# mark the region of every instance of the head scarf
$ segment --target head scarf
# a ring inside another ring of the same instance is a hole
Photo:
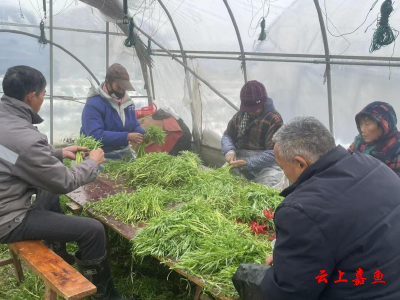
[[[368,105],[357,114],[355,118],[359,134],[355,139],[354,144],[352,146],[352,150],[361,152],[365,154],[371,155],[388,165],[391,168],[398,174],[400,174],[400,134],[397,128],[397,117],[393,107],[389,104],[384,102],[376,101]],[[367,144],[362,137],[360,125],[360,116],[368,116],[377,122],[379,127],[382,128],[383,134],[376,140]]]

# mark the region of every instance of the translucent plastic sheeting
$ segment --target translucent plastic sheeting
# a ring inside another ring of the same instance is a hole
[[[142,29],[158,42],[165,47],[169,49],[179,49],[179,45],[172,27],[170,22],[164,10],[157,1],[151,0],[147,1],[128,1],[129,9],[131,16],[133,16],[136,26]],[[144,36],[142,40],[146,43],[147,40]]]
[[[325,126],[329,127],[329,118],[326,85],[323,85],[323,75],[325,70],[325,66],[300,64],[261,62],[248,62],[248,72],[249,80],[257,80],[261,82],[265,85],[269,97],[273,99],[276,108],[286,122],[297,116],[313,116],[319,119]],[[236,112],[224,103],[204,87],[203,94],[203,143],[213,147],[220,148],[220,139],[230,119]],[[239,106],[240,96],[240,90],[243,85],[239,80],[231,85],[228,81],[224,84],[230,85],[232,92],[236,94],[233,99]],[[221,74],[220,78],[224,78]]]
[[[192,119],[190,109],[190,103],[191,99],[184,93],[185,83],[185,75],[183,67],[167,57],[153,57],[154,63],[153,75],[155,87],[155,93],[156,97],[154,102],[156,103],[158,107],[164,107],[166,108],[171,107],[184,121],[191,130],[192,126]]]
[[[64,27],[88,30],[105,31],[106,27],[100,12],[96,9],[79,1],[74,1],[71,0],[67,1],[53,1],[54,9],[53,26]]]
[[[328,30],[328,40],[331,54],[337,55],[341,54],[346,55],[379,56],[385,56],[390,57],[393,53],[394,45],[392,44],[377,51],[371,54],[369,50],[373,33],[376,28],[376,19],[381,7],[383,0],[379,0],[376,5],[370,13],[367,19],[365,19],[375,0],[354,0],[350,1],[346,0],[338,0],[334,1],[324,0],[320,0],[321,7]],[[400,9],[399,2],[395,1],[393,5],[394,10],[389,18],[389,25],[400,31]],[[397,46],[394,51],[394,56],[400,56],[400,47]],[[344,35],[354,31],[359,27],[357,31],[349,35]]]
[[[110,35],[109,50],[110,48],[109,59],[109,64],[111,65],[114,63],[119,63],[124,66],[127,70],[130,76],[130,79],[136,91],[129,94],[131,95],[147,95],[147,91],[144,89],[145,83],[142,72],[140,62],[133,48],[128,48],[124,46],[125,36],[120,36]],[[121,30],[114,24],[110,24],[110,32],[121,32]],[[143,103],[137,100],[139,107],[146,106],[148,101],[146,98]],[[104,81],[104,78],[100,79]]]
[[[53,143],[57,144],[62,142],[65,137],[78,137],[81,125],[81,113],[84,105],[70,100],[61,100],[55,96],[68,96],[76,98],[84,98],[80,100],[84,103],[90,86],[90,80],[97,85],[88,72],[76,61],[62,50],[54,48],[54,70],[60,75],[54,77],[54,109],[53,126],[54,130],[53,139]],[[72,32],[56,32],[54,36],[54,41],[59,44],[65,47],[83,61],[100,81],[105,77],[105,35],[100,35]]]
[[[238,107],[240,106],[240,91],[244,83],[243,75],[239,61],[214,60],[202,59],[189,60],[189,63],[196,71],[199,75],[211,82],[213,86],[231,101]],[[203,125],[202,123],[203,135],[203,143],[210,146],[220,148],[220,139],[221,135],[226,128],[227,124],[236,111],[221,98],[203,84],[200,83],[200,88],[203,108],[202,113]]]
[[[171,15],[179,33],[183,46],[185,50],[239,51],[239,46],[237,41],[236,34],[227,10],[223,1],[207,0],[198,1],[196,0],[162,0]],[[173,30],[157,1],[140,1],[132,5],[130,10],[135,13],[138,7],[154,2],[156,9],[151,9],[145,12],[144,17],[140,13],[135,15],[136,24],[148,33],[152,35],[156,32],[155,39],[159,33],[164,37],[159,40],[165,46],[170,45],[169,49],[179,49]],[[140,21],[144,19],[143,23]]]
[[[332,66],[333,104],[335,133],[337,142],[347,146],[351,144],[358,133],[355,121],[355,115],[368,104],[374,101],[382,101],[391,104],[394,108],[398,117],[400,114],[400,100],[399,102],[400,87],[399,83],[400,77],[400,72],[399,68],[391,68],[391,78],[389,81],[389,67]]]
[[[43,47],[38,43],[36,39],[26,36],[7,33],[0,33],[0,86],[2,86],[2,82],[5,74],[8,68],[18,65],[27,65],[35,68],[42,72],[46,79],[48,84],[47,88],[49,89],[50,75],[49,47]],[[39,130],[48,134],[50,129],[50,101],[44,101],[39,115],[46,121],[38,125]],[[22,29],[30,33],[35,34],[33,28]],[[16,29],[3,26],[0,26],[1,29]],[[0,98],[3,94],[3,90],[0,87]],[[60,73],[55,72],[54,77],[60,76]]]
[[[86,33],[65,31],[54,31],[53,35],[54,42],[62,46],[73,54],[85,64],[89,68],[99,81],[104,79],[106,71],[106,36],[101,34]],[[59,73],[59,77],[54,79],[54,95],[70,96],[77,97],[86,97],[90,84],[89,78],[96,85],[95,81],[87,71],[73,58],[58,48],[54,47],[54,68],[55,72]]]
[[[105,30],[105,25],[98,10],[97,10],[78,1],[67,0],[69,1],[53,1],[53,26],[74,28],[78,29],[95,30]],[[46,1],[46,19],[43,7],[43,0],[1,0],[0,21],[7,22],[24,23],[34,25],[39,25],[41,19],[45,19],[45,26],[49,26],[49,18],[50,12],[49,1]]]
[[[71,138],[75,139],[79,136],[80,132],[81,124],[81,117],[84,106],[85,101],[80,101],[81,103],[76,102],[68,100],[54,99],[53,106],[54,111],[53,126],[54,133],[53,144],[56,146],[61,144],[65,144]]]
[[[299,54],[323,54],[324,50],[320,26],[316,9],[313,0],[289,0],[269,1],[260,0],[256,1],[242,0],[231,0],[229,2],[239,28],[245,51],[250,52],[294,53]],[[267,35],[265,41],[258,40],[261,29],[260,22],[263,16],[265,18]]]

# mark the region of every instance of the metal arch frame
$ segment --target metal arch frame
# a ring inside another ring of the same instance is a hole
[[[323,18],[321,9],[319,4],[319,0],[314,0],[314,2],[318,15],[321,30],[323,41],[325,53],[326,65],[325,75],[325,79],[327,83],[328,101],[329,123],[329,128],[332,135],[334,136],[334,131],[333,108],[332,91],[331,74],[331,69],[330,58],[329,45],[326,32],[325,25]]]
[[[76,60],[93,78],[97,83],[97,84],[101,84],[100,83],[98,80],[88,67],[78,58],[73,54],[63,47],[55,43],[48,40],[47,41],[48,43],[53,45],[62,50]],[[12,30],[4,29],[0,29],[0,33],[4,32],[5,33],[9,33],[25,35],[30,37],[38,39],[40,37],[39,36],[25,32],[21,31]]]
[[[193,98],[190,79],[188,71],[186,67],[188,67],[187,60],[181,39],[172,17],[167,8],[162,1],[163,0],[157,0],[160,5],[166,14],[170,22],[178,42],[184,65],[187,65],[184,68],[186,84],[188,88],[189,98],[193,100]],[[191,102],[192,127],[193,136],[194,141],[197,142],[201,140],[201,136],[196,136],[199,134],[201,135],[201,131],[202,130],[198,130],[197,125],[195,121],[196,114],[193,102]],[[202,123],[201,125],[200,129],[202,128]]]
[[[227,9],[232,22],[236,33],[239,44],[240,49],[241,53],[242,67],[244,76],[244,80],[246,84],[247,82],[247,70],[246,66],[245,53],[241,37],[240,32],[237,25],[235,18],[229,5],[227,0],[223,0],[224,3]]]

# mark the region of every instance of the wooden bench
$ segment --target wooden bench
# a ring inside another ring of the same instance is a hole
[[[26,265],[34,271],[45,283],[45,300],[56,300],[58,295],[66,299],[81,299],[95,293],[97,288],[82,275],[51,250],[44,245],[41,241],[24,241],[12,243],[8,245],[12,255],[12,258],[1,261],[0,266],[13,263],[16,271],[19,282],[23,280],[23,275],[21,265],[18,257],[24,261]]]

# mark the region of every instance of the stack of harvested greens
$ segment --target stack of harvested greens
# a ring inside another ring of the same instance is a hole
[[[146,130],[143,141],[138,147],[137,150],[137,157],[139,158],[145,155],[145,148],[146,144],[151,143],[156,143],[160,145],[164,144],[166,136],[165,132],[160,128],[154,125],[150,125]]]
[[[207,281],[206,290],[216,289],[226,297],[238,296],[230,280],[240,263],[250,263],[263,264],[266,258],[272,251],[269,240],[274,231],[273,212],[282,200],[277,190],[249,182],[230,173],[230,167],[207,171],[197,168],[201,161],[195,153],[185,152],[176,157],[163,153],[151,153],[142,157],[131,163],[114,162],[108,163],[105,169],[108,177],[115,178],[123,176],[127,185],[137,188],[137,193],[130,194],[124,193],[108,197],[90,206],[103,216],[109,214],[126,223],[133,224],[148,220],[148,226],[140,230],[133,240],[133,256],[141,258],[150,255],[158,257],[166,261],[178,261],[173,266]],[[178,208],[170,209],[167,205],[173,203],[182,203]]]
[[[180,185],[189,181],[198,174],[198,166],[201,162],[197,155],[186,151],[176,157],[165,153],[150,153],[138,159],[134,162],[126,164],[122,167],[120,162],[115,162],[107,163],[104,171],[108,177],[115,178],[120,175],[124,176],[127,185],[134,188],[147,186],[148,185],[158,185],[164,187],[175,187]]]
[[[104,216],[111,215],[124,223],[133,225],[137,223],[137,222],[146,221],[153,217],[159,216],[163,213],[165,205],[174,202],[173,194],[170,192],[158,186],[151,185],[137,189],[137,192],[133,193],[122,192],[104,199],[98,202],[87,205],[88,208],[94,208],[100,215]]]
[[[88,148],[90,150],[94,150],[102,147],[102,145],[101,141],[97,141],[94,137],[90,136],[86,136],[83,134],[81,134],[77,139],[75,142],[76,145],[79,146]],[[76,154],[76,165],[82,162],[83,162],[83,160],[82,151],[78,151]]]

